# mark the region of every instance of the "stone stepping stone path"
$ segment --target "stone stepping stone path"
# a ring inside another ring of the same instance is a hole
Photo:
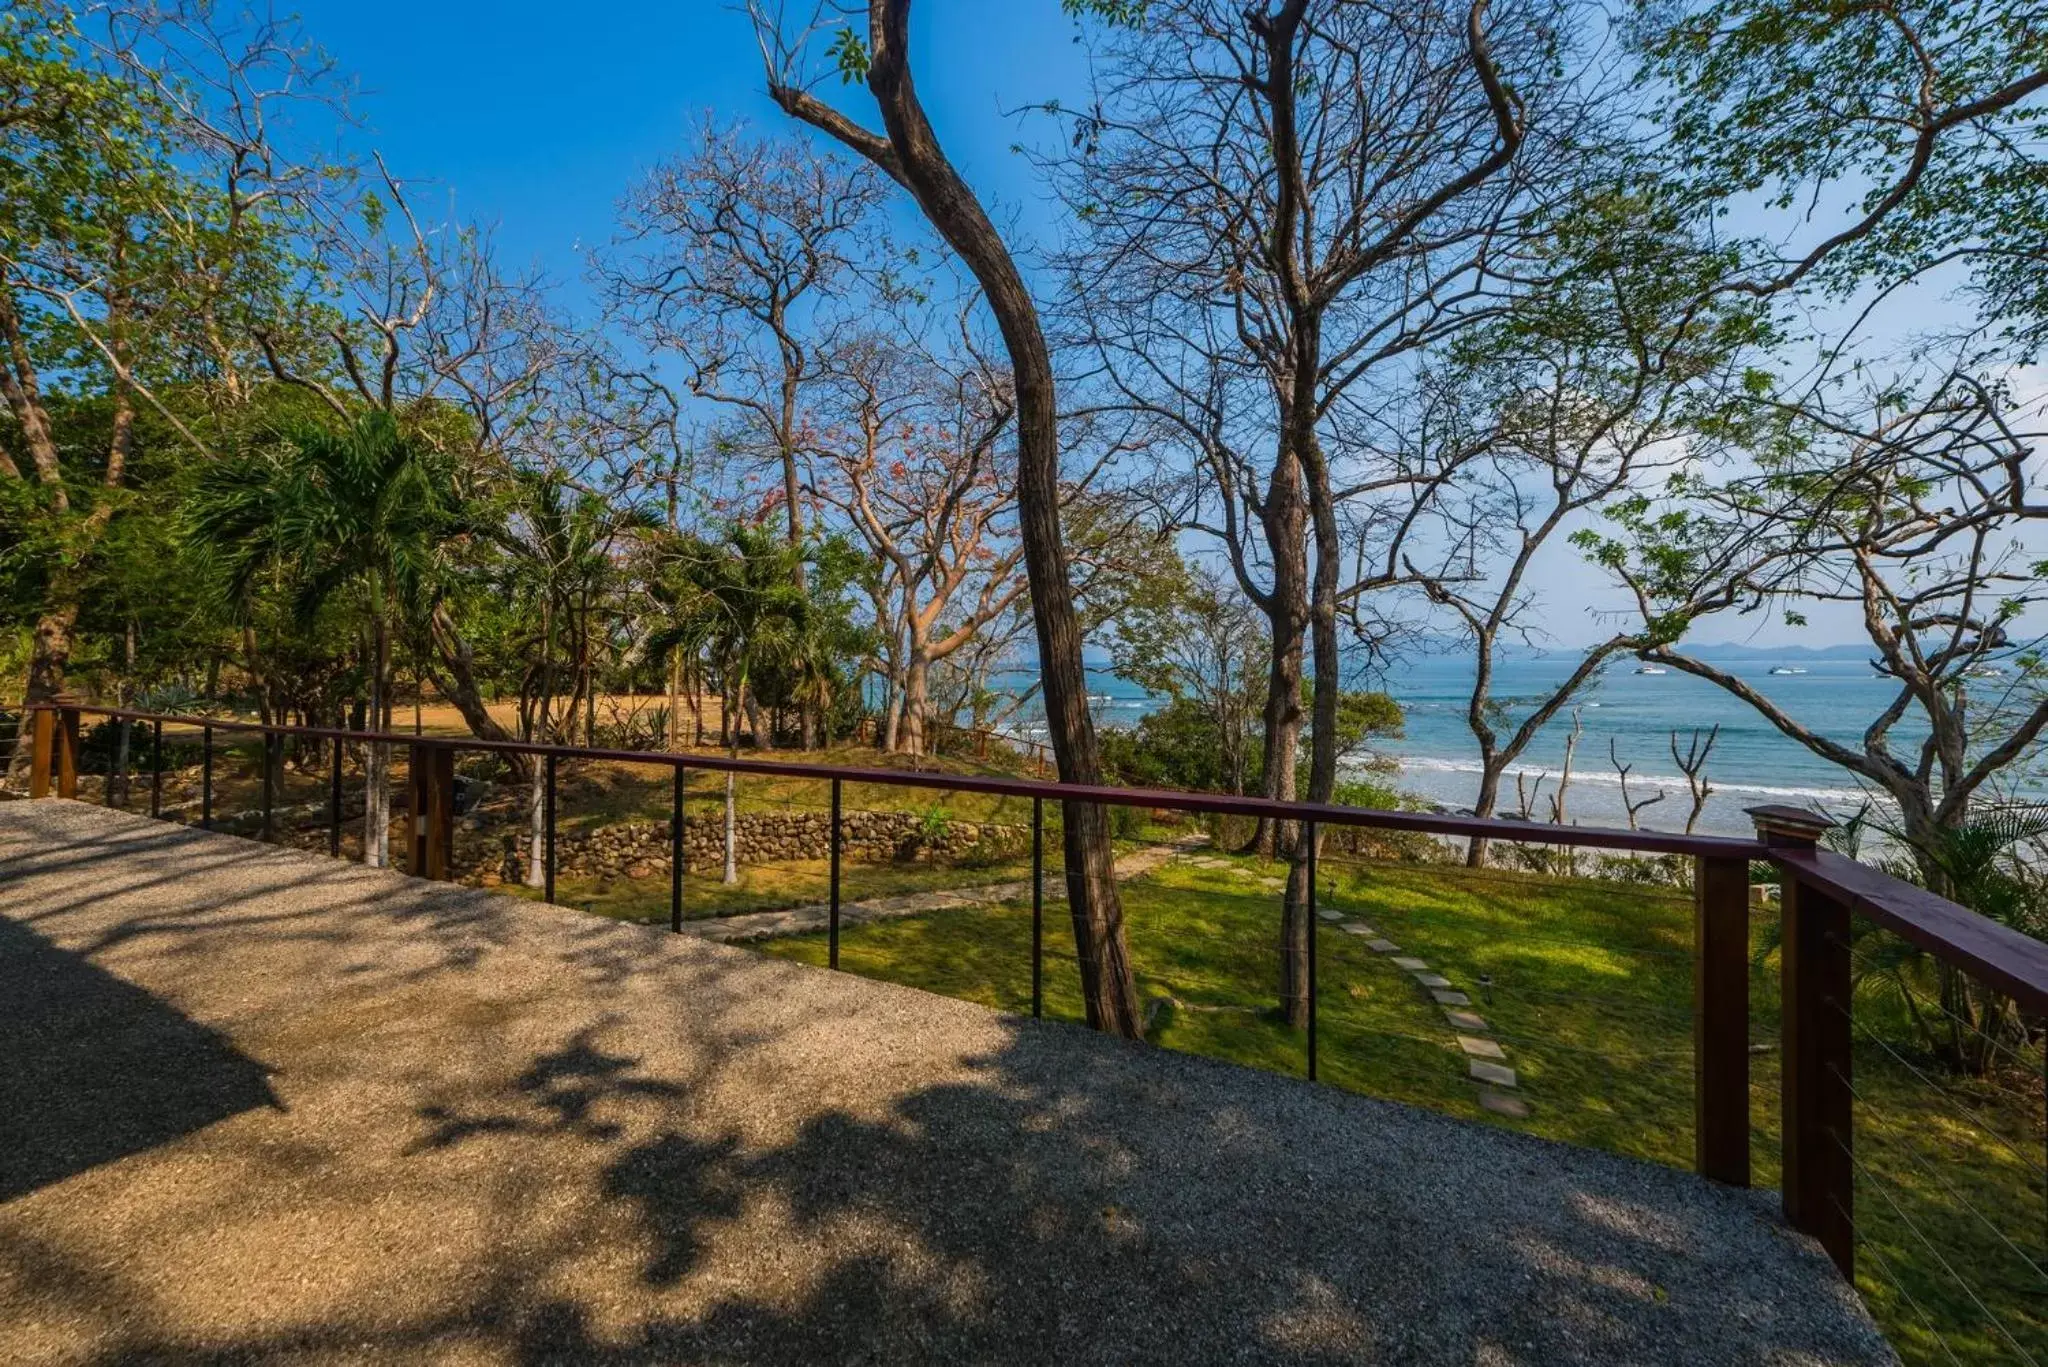
[[[1471,1010],[1471,999],[1419,957],[1398,954],[1400,946],[1383,938],[1368,938],[1367,945],[1374,952],[1390,956],[1390,963],[1410,975],[1441,1009],[1468,1064],[1467,1077],[1480,1084],[1478,1102],[1485,1111],[1511,1119],[1528,1119],[1533,1109],[1525,1099],[1510,1093],[1519,1086],[1518,1075],[1508,1063],[1506,1051],[1497,1040],[1490,1037],[1491,1026],[1484,1017]],[[1373,930],[1361,921],[1345,920],[1341,927],[1350,933],[1370,936]]]
[[[1015,880],[962,889],[915,893],[840,904],[841,927],[942,911],[1028,900],[1032,890],[1029,880]],[[686,921],[682,933],[723,943],[750,943],[773,938],[826,931],[830,924],[830,904],[818,903],[772,911]],[[1149,846],[1118,858],[1113,869],[1119,882],[1147,874],[1208,845],[1207,835],[1194,835],[1163,846]],[[1044,884],[1047,902],[1064,897],[1064,880],[1049,877]],[[1218,867],[1227,863],[1208,855]]]

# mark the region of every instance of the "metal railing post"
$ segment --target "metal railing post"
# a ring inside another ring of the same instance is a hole
[[[328,844],[330,856],[338,857],[340,853],[343,821],[343,779],[344,741],[337,735],[332,741],[332,750],[329,795],[329,821]]]
[[[840,955],[841,868],[842,806],[842,781],[836,776],[831,780],[830,797],[829,919],[828,942],[828,967],[838,970]]]
[[[273,780],[277,757],[277,738],[266,729],[261,736],[261,816],[260,839],[268,844],[274,839],[274,801]]]
[[[681,934],[683,926],[684,827],[683,805],[686,780],[686,767],[677,763],[673,771],[672,811],[670,851],[671,857],[671,933]]]
[[[211,830],[212,826],[213,791],[213,729],[210,725],[202,726],[202,804],[201,823],[202,829]]]
[[[1032,814],[1032,1014],[1034,1018],[1042,1017],[1043,999],[1043,799],[1034,795]]]
[[[150,817],[160,818],[161,810],[163,761],[162,732],[162,721],[152,722],[152,775],[150,805]]]
[[[1303,837],[1307,842],[1307,944],[1306,967],[1307,1011],[1307,1078],[1313,1082],[1318,1077],[1318,1028],[1317,953],[1319,920],[1317,898],[1317,822],[1310,820],[1304,823]]]
[[[1694,1046],[1696,1170],[1704,1177],[1739,1187],[1750,1185],[1749,1010],[1749,877],[1747,860],[1702,857],[1695,860]]]
[[[556,788],[557,770],[556,755],[551,751],[545,757],[544,823],[544,900],[552,904],[555,899],[556,867]]]

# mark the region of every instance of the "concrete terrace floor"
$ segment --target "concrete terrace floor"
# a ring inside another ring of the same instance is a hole
[[[0,803],[0,1362],[355,1363],[912,1362],[1867,1363],[1893,1360],[1857,1302],[1815,1250],[1780,1227],[1767,1197],[1714,1188],[1688,1175],[633,926],[56,801]]]

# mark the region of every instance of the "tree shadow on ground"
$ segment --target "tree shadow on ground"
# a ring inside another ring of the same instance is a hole
[[[276,1044],[264,1048],[294,1089],[293,1111],[226,1128],[200,1161],[235,1173],[224,1190],[155,1201],[157,1243],[125,1237],[111,1209],[36,1198],[34,1220],[0,1221],[0,1357],[23,1307],[77,1329],[66,1356],[98,1362],[887,1362],[1692,1363],[1883,1360],[1823,1258],[1785,1238],[1757,1205],[1680,1174],[1240,1069],[628,927],[464,892],[308,876],[328,900],[299,921],[262,888],[237,898],[192,890],[181,922],[153,891],[146,905],[80,909],[72,938],[96,945],[134,918],[122,972],[172,975]],[[119,1075],[149,1066],[179,1092],[223,1068],[217,1052],[176,1067],[149,1047],[181,1026],[143,1028]],[[180,1258],[221,1246],[248,1252],[228,1273],[165,1294]],[[109,999],[97,1012],[44,1008],[54,1026],[89,1042],[108,1038],[95,1021],[149,1008]],[[136,1085],[108,1095],[138,1112],[103,1119],[116,1132],[176,1111]],[[0,968],[49,957],[41,941],[0,951]],[[374,1210],[374,1242],[345,1244],[339,1234]],[[276,1241],[310,1253],[290,1266],[262,1262]],[[298,1242],[301,1227],[323,1223],[335,1242]],[[129,991],[88,983],[54,999]]]
[[[161,999],[96,967],[87,958],[55,947],[18,922],[0,918],[0,1129],[0,1202],[182,1136],[253,1108],[278,1105],[265,1068],[217,1032],[196,1023]]]

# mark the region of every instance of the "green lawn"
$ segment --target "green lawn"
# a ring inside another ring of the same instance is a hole
[[[829,864],[822,859],[740,865],[736,884],[724,885],[718,871],[690,871],[685,878],[684,908],[686,919],[698,919],[773,910],[826,901],[829,889]],[[966,869],[953,865],[925,863],[845,863],[842,868],[842,900],[847,902],[920,892],[1006,882],[1028,877],[1028,855]],[[557,879],[556,902],[617,919],[641,923],[667,923],[671,913],[670,879],[665,869],[648,878],[600,879],[564,876]],[[502,890],[538,898],[540,890],[509,886]]]
[[[1410,864],[1325,864],[1320,905],[1363,920],[1469,993],[1508,1054],[1533,1115],[1516,1122],[1485,1113],[1441,1009],[1386,957],[1326,923],[1319,929],[1319,1073],[1326,1083],[1684,1168],[1692,1163],[1691,898],[1678,892],[1615,883]],[[1860,1289],[1908,1362],[2048,1362],[2048,1215],[2038,1049],[2002,1080],[1962,1085],[1900,1045],[1899,1022],[1859,1005],[1859,1022],[1899,1055],[1864,1040],[1856,1053]],[[1279,895],[1260,883],[1278,868],[1237,858],[1235,871],[1177,863],[1124,887],[1132,951],[1156,1044],[1298,1075],[1304,1071],[1304,1038],[1273,1013]],[[1029,905],[1007,904],[849,928],[842,933],[842,968],[1017,1012],[1030,1009]],[[1768,966],[1752,979],[1754,1163],[1758,1185],[1777,1184],[1777,982]],[[1045,1013],[1058,1019],[1082,1018],[1070,934],[1059,906],[1047,911]],[[826,960],[820,936],[770,942],[767,952],[815,964]]]

